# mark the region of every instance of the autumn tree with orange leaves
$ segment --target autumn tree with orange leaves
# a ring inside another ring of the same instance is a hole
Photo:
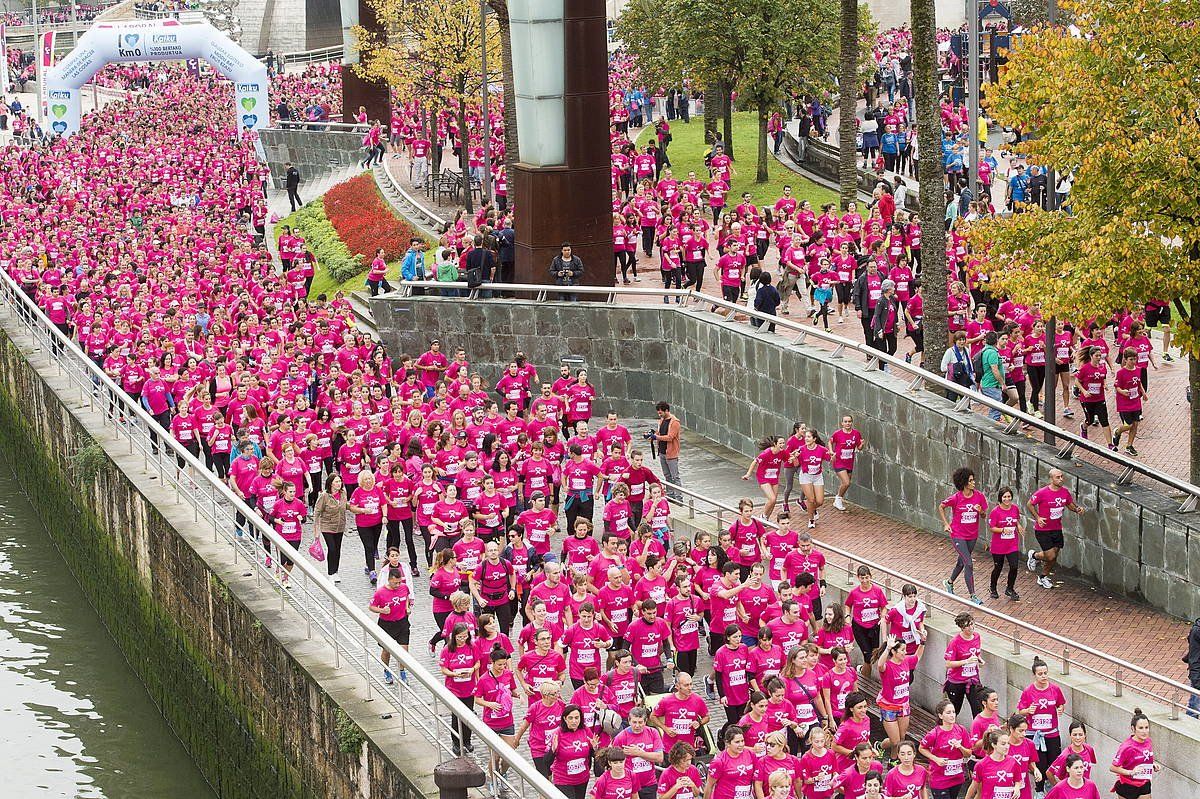
[[[459,156],[461,173],[467,176],[469,147],[466,108],[479,103],[483,85],[481,47],[480,6],[478,0],[440,0],[434,3],[419,3],[412,0],[368,0],[386,34],[379,35],[355,25],[352,32],[363,61],[355,68],[365,77],[383,81],[402,99],[416,98],[425,104],[446,103],[456,114],[462,145]],[[487,37],[489,66],[496,70],[502,63],[501,41],[495,15],[489,15]],[[470,192],[465,191],[465,205],[469,212],[473,210]],[[430,118],[436,118],[437,106],[428,113]]]
[[[1027,208],[1024,213],[978,222],[969,233],[975,251],[986,252],[985,269],[995,290],[1023,303],[1041,303],[1044,313],[1077,322],[1093,318],[1107,319],[1117,309],[1138,308],[1150,300],[1168,300],[1174,309],[1174,341],[1189,358],[1191,444],[1190,482],[1200,483],[1200,85],[1200,0],[1114,0],[1087,4],[1066,0],[1061,4],[1074,16],[1079,36],[1063,28],[1041,27],[1026,35],[1011,53],[998,87],[988,94],[987,110],[1001,123],[1037,133],[1016,148],[1033,162],[1075,172],[1070,199],[1071,214]]]

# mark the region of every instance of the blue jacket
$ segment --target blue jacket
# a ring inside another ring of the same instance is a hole
[[[425,278],[424,252],[409,248],[401,265],[401,277],[405,280],[416,280]]]

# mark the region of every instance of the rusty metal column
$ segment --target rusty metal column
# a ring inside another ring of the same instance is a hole
[[[606,16],[604,0],[562,0],[562,52],[546,60],[555,64],[562,59],[562,123],[527,130],[525,122],[521,122],[521,151],[511,177],[516,217],[515,281],[519,283],[549,283],[549,264],[564,242],[569,242],[584,264],[583,284],[610,286],[614,284],[611,202]],[[534,62],[540,58],[533,34],[523,39],[518,24],[513,27],[513,70],[517,80],[518,118],[536,123],[546,118],[530,107],[546,96],[522,90],[522,79],[541,69],[537,63],[518,63],[522,58]],[[529,3],[510,0],[510,16],[515,24],[520,19],[531,29]],[[539,160],[536,141],[546,136],[564,138],[541,151],[542,155],[560,145],[561,161],[553,155]]]

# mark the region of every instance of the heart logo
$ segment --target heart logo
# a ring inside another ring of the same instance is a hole
[[[242,117],[242,121],[245,126],[252,128],[256,125],[258,118],[256,114],[244,114]]]
[[[51,111],[56,118],[61,119],[63,118],[68,110],[66,105],[62,104],[55,104],[51,106]]]
[[[131,34],[124,34],[124,40],[127,47],[131,48],[135,47],[140,40],[140,35],[135,33]]]
[[[257,104],[256,98],[252,97],[243,97],[240,101],[242,107],[248,112],[253,110]]]
[[[51,126],[54,132],[60,134],[64,133],[68,127],[67,123],[64,121],[54,121]]]

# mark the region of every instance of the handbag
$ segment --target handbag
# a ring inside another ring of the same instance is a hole
[[[308,553],[315,561],[322,562],[326,560],[326,555],[320,537],[316,537],[308,549]]]

